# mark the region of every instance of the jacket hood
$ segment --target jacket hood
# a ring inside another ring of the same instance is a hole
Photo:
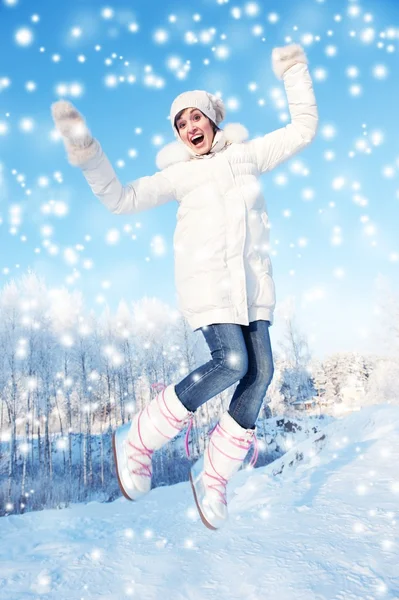
[[[181,162],[185,162],[194,159],[209,158],[210,154],[206,155],[195,155],[180,139],[166,145],[157,153],[156,160],[156,166],[160,171],[174,164]],[[221,150],[232,143],[240,143],[246,141],[249,136],[248,130],[244,126],[239,123],[229,123],[221,131],[217,132],[215,138],[220,134],[219,139],[212,154]]]

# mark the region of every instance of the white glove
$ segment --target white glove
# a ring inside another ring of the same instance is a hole
[[[56,128],[61,135],[67,151],[69,163],[75,166],[79,166],[94,155],[97,147],[83,117],[70,101],[61,100],[51,104],[51,109],[52,115]]]
[[[296,43],[282,47],[274,48],[272,52],[272,67],[275,74],[279,79],[283,79],[283,76],[289,68],[298,63],[302,63],[307,64],[308,62],[306,55],[302,47]]]

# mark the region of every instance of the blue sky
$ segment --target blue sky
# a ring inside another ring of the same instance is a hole
[[[296,0],[257,2],[147,2],[50,1],[0,0],[0,37],[2,44],[0,67],[0,286],[32,269],[44,277],[48,286],[82,290],[86,306],[100,313],[107,303],[114,311],[122,298],[130,302],[152,294],[176,308],[172,242],[177,206],[175,202],[150,211],[123,217],[110,214],[91,193],[79,169],[69,166],[61,140],[55,138],[49,105],[61,97],[71,100],[84,115],[94,136],[98,138],[123,183],[154,173],[156,152],[174,137],[167,117],[173,97],[188,89],[204,89],[222,96],[227,106],[226,122],[242,122],[254,138],[288,123],[283,85],[272,73],[270,58],[273,47],[300,42],[308,55],[320,117],[319,133],[311,146],[261,180],[271,223],[271,247],[277,298],[275,326],[270,330],[275,348],[284,334],[284,316],[293,305],[299,327],[306,334],[314,354],[321,357],[333,351],[383,351],[377,307],[377,281],[382,277],[398,292],[399,247],[397,229],[399,206],[397,123],[399,23],[399,5],[393,1]]]

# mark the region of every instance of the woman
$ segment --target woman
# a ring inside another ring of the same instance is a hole
[[[212,358],[178,383],[169,385],[127,424],[114,433],[114,449],[118,478],[122,491],[128,499],[135,500],[151,489],[152,454],[192,422],[195,411],[204,403],[228,387],[239,381],[228,409],[212,432],[204,455],[191,469],[190,478],[195,500],[203,523],[210,529],[220,528],[228,518],[226,495],[227,483],[242,464],[252,444],[256,442],[255,424],[273,374],[273,362],[269,333],[275,306],[275,292],[269,255],[269,232],[267,212],[258,179],[260,175],[271,170],[309,144],[315,136],[318,118],[316,105],[305,53],[297,44],[273,50],[272,66],[276,75],[284,81],[292,123],[262,137],[246,142],[247,132],[241,125],[229,125],[222,130],[218,127],[226,115],[222,101],[209,93],[199,90],[183,93],[174,100],[169,115],[177,141],[165,147],[157,156],[158,173],[122,186],[97,140],[92,137],[82,117],[69,102],[59,101],[52,106],[53,119],[64,140],[70,163],[80,167],[94,194],[115,214],[134,213],[174,200],[179,203],[174,241],[175,279],[180,310],[194,331],[201,330],[209,346]]]

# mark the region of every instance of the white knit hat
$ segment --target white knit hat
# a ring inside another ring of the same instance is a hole
[[[176,136],[178,136],[174,121],[177,114],[182,110],[193,107],[197,108],[217,125],[222,122],[225,116],[225,108],[222,100],[211,94],[203,90],[195,90],[185,92],[176,97],[172,104],[170,112],[170,119],[172,127]]]

